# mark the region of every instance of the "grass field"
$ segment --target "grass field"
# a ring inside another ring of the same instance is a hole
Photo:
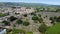
[[[50,28],[44,33],[46,34],[60,34],[60,23],[58,23],[56,24]]]

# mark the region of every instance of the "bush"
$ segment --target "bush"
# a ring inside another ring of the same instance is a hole
[[[6,25],[10,25],[10,23],[9,22],[4,20],[4,21],[1,22],[4,23]]]
[[[43,19],[41,17],[38,21],[41,23],[43,23]]]
[[[30,14],[36,16],[36,13],[32,13]]]
[[[55,21],[60,22],[60,16],[55,19],[57,20]]]
[[[60,22],[60,16],[58,17],[54,16],[56,17],[50,17],[50,21],[51,20],[53,21],[50,23],[56,22],[54,21],[59,22]]]
[[[53,20],[52,19],[51,24],[54,24],[56,22]]]
[[[49,28],[44,24],[43,24],[39,27],[38,31],[39,29],[39,32],[45,33],[45,31]]]
[[[13,21],[17,19],[16,17],[12,16],[9,18],[11,22],[12,21]]]
[[[56,9],[56,12],[60,12],[60,9]]]
[[[26,21],[24,21],[23,24],[24,26],[28,26],[30,23]]]
[[[36,8],[36,11],[39,12],[40,12],[40,8]]]
[[[39,17],[42,17],[40,16],[42,15],[38,14]]]
[[[33,16],[32,19],[33,20],[37,20],[40,19],[36,16]]]
[[[50,17],[50,20],[54,20],[54,18],[52,17]]]
[[[19,19],[16,21],[16,23],[21,24],[23,23],[23,21]]]
[[[25,17],[27,17],[27,14],[22,15]]]

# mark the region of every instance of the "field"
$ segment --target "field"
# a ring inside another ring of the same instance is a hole
[[[60,23],[57,23],[57,24],[48,29],[45,34],[60,34]]]

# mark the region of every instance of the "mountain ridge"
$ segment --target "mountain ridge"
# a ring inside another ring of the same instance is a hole
[[[0,2],[0,6],[36,6],[34,7],[39,6],[51,6],[60,7],[60,5],[52,5],[40,3],[30,3],[18,2],[17,3],[13,2]]]

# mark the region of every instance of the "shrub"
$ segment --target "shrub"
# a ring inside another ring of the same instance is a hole
[[[27,14],[22,15],[25,17],[27,17]]]
[[[39,12],[40,10],[40,8],[36,8],[36,11]]]
[[[4,23],[6,25],[10,25],[10,23],[9,22],[4,20],[4,21],[1,22]]]
[[[21,24],[23,23],[23,21],[19,19],[16,21],[16,23]]]
[[[12,16],[9,18],[11,22],[12,21],[13,21],[17,19],[16,17]]]
[[[36,16],[36,13],[32,13],[30,14]]]
[[[52,17],[50,17],[50,20],[54,20],[54,18]]]
[[[54,16],[56,17],[50,17],[50,21],[51,20],[53,21],[50,23],[54,23],[56,20],[56,22],[60,22],[60,16],[58,17]]]
[[[43,33],[49,28],[44,24],[42,24],[39,28],[38,30],[40,30],[38,31]]]
[[[37,20],[40,19],[36,16],[33,16],[32,19],[33,20]]]
[[[60,12],[60,9],[56,9],[56,12]]]
[[[28,26],[30,23],[26,21],[24,21],[23,24],[24,26]]]
[[[59,22],[60,22],[60,16],[58,17],[57,17],[56,21]]]
[[[38,21],[41,23],[43,23],[43,19],[41,17]]]
[[[42,15],[38,14],[39,17],[42,17],[40,16]]]

